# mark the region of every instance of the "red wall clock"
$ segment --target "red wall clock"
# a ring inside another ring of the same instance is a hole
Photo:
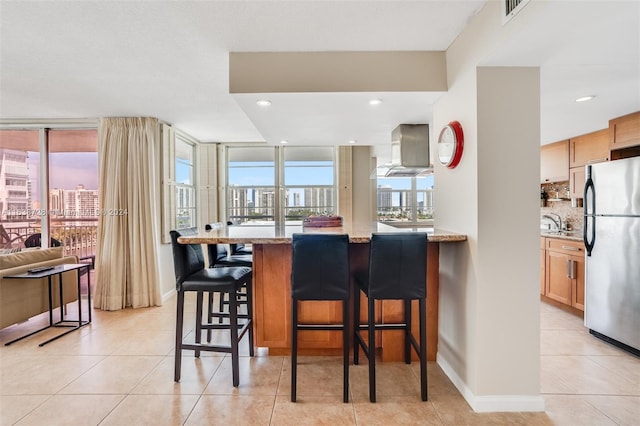
[[[441,130],[438,140],[438,156],[440,164],[452,169],[456,167],[460,161],[462,156],[464,144],[464,139],[462,127],[458,121],[452,121]]]

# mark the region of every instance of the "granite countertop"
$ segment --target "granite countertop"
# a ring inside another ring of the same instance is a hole
[[[578,241],[583,242],[583,235],[582,230],[566,231],[549,231],[541,230],[541,236],[543,237],[560,239],[574,241]]]
[[[324,228],[306,227],[299,225],[248,225],[226,226],[208,231],[201,229],[197,235],[180,237],[178,241],[184,244],[201,243],[199,244],[216,243],[226,244],[231,243],[274,244],[287,244],[291,242],[292,233],[345,233],[349,235],[351,243],[369,243],[372,232],[384,232],[388,233],[399,232],[427,232],[429,242],[453,242],[466,241],[466,235],[456,233],[430,227],[397,228],[386,224],[373,222],[371,223],[363,223],[345,224],[340,227],[328,227]]]

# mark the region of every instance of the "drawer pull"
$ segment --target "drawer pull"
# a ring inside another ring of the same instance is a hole
[[[564,250],[573,251],[581,251],[582,249],[578,247],[570,246],[569,246],[564,245],[560,247]]]
[[[576,270],[577,262],[567,259],[565,265],[565,270],[566,276],[570,279],[576,279]]]

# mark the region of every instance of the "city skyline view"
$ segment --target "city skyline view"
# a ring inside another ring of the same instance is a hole
[[[71,153],[49,153],[49,179],[50,189],[62,189],[73,190],[79,185],[83,185],[86,190],[98,190],[98,163],[97,152],[75,152]],[[40,152],[28,151],[27,164],[29,175],[29,179],[33,182],[40,182]],[[32,186],[31,192],[34,199],[40,199],[40,189],[39,184]]]

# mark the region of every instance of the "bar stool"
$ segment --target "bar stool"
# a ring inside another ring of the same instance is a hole
[[[229,267],[242,266],[249,267],[253,266],[251,254],[241,254],[235,255],[229,254],[224,244],[207,244],[208,260],[210,268]],[[225,305],[228,305],[228,293],[219,293],[218,311],[223,313]],[[237,293],[237,301],[242,304],[247,304],[246,291],[243,289]],[[209,310],[209,321],[212,317],[214,298],[214,293],[210,292],[208,296]],[[206,337],[210,340],[211,335],[209,330]],[[219,322],[222,320],[219,317]]]
[[[245,244],[241,243],[231,243],[230,245],[229,243],[230,253],[232,255],[252,255],[252,246],[246,246]],[[235,224],[231,221],[227,221],[227,226],[232,226]]]
[[[229,254],[224,244],[207,244],[208,262],[210,268],[217,267],[240,266],[252,267],[252,254]],[[228,294],[224,293],[219,293],[218,312],[224,312],[224,305],[228,305]],[[214,299],[214,291],[208,294],[208,304],[209,322],[212,318]],[[224,228],[222,222],[214,222],[205,225],[205,232]],[[246,304],[246,292],[242,291],[238,293],[238,302],[242,304]],[[207,333],[207,340],[210,341],[211,337],[210,329]],[[222,318],[218,318],[218,322],[222,322]],[[231,222],[227,222],[227,225],[231,225]]]
[[[347,234],[294,234],[292,235],[291,310],[291,401],[296,403],[297,372],[298,330],[341,330],[343,334],[343,402],[348,403],[349,383],[349,311],[348,307],[349,289],[349,239]],[[343,324],[307,324],[298,322],[298,301],[331,301],[329,300],[342,301]]]
[[[239,362],[238,345],[244,335],[248,333],[250,357],[254,355],[253,338],[252,286],[251,288],[252,268],[241,267],[205,268],[202,248],[200,244],[181,244],[177,241],[179,237],[198,234],[195,228],[176,231],[170,231],[176,279],[177,299],[175,361],[174,381],[179,382],[181,373],[181,354],[184,349],[195,351],[195,356],[199,357],[201,351],[231,353],[232,364],[233,386],[237,387],[239,383]],[[202,301],[204,292],[217,292],[234,296],[229,298],[229,313],[214,313],[214,317],[230,319],[228,324],[214,324],[209,321],[202,323]],[[197,292],[195,344],[188,344],[183,342],[183,325],[185,292]],[[209,330],[216,329],[222,329],[229,330],[231,342],[230,346],[201,344],[201,333],[203,329]],[[238,310],[239,305],[235,296],[243,286],[246,287],[247,301],[247,314],[241,314]]]
[[[375,361],[376,355],[375,330],[404,330],[404,341],[405,363],[411,364],[411,346],[419,356],[420,366],[421,399],[427,401],[426,350],[426,268],[427,233],[408,233],[374,233],[371,238],[368,270],[354,273],[354,277],[359,290],[354,298],[354,365],[359,363],[359,350],[361,346],[369,362],[369,393],[371,402],[376,402],[376,382]],[[375,300],[395,300],[404,300],[404,319],[402,323],[394,324],[375,324]],[[419,300],[419,345],[411,331],[411,301]],[[360,309],[360,290],[367,296],[368,304],[368,325],[360,325],[359,317]],[[368,343],[365,343],[360,331],[366,329],[368,332]]]
[[[252,267],[252,254],[230,254],[224,244],[207,244],[209,264],[210,267],[232,266],[245,266]]]
[[[238,243],[234,244],[229,244],[231,255],[252,255],[252,247],[241,243]]]

